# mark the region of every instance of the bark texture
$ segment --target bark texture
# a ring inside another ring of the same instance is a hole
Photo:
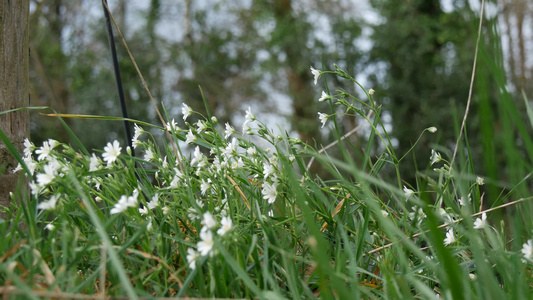
[[[1,0],[0,5],[0,112],[16,108],[29,106],[28,78],[29,56],[29,0]],[[13,170],[18,165],[4,143],[0,141],[0,205],[8,206],[10,202],[10,192],[14,191],[20,174],[13,174]],[[0,128],[17,148],[22,152],[24,138],[27,137],[29,124],[29,115],[27,111],[19,111],[19,112],[0,115]],[[0,217],[5,217],[0,210]]]

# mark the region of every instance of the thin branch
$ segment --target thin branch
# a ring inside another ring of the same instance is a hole
[[[481,3],[480,18],[478,30],[478,36],[477,38],[475,52],[471,79],[467,103],[464,116],[459,134],[454,150],[452,159],[450,163],[450,168],[453,168],[453,164],[455,160],[459,146],[460,141],[463,133],[468,115],[471,102],[473,88],[475,76],[477,61],[478,52],[481,34],[483,16],[484,14],[484,6],[485,0],[482,0]]]
[[[360,124],[347,133],[340,138],[340,142],[347,138],[351,135],[353,134],[361,128],[362,124]],[[318,151],[318,155],[324,152],[337,144],[338,144],[339,140],[335,140],[335,141],[329,144]],[[313,156],[307,165],[306,169],[308,172],[315,159]],[[368,114],[366,116],[367,119],[371,117],[374,111],[370,110]]]
[[[469,217],[476,217],[482,215],[483,213],[487,213],[490,212],[510,206],[523,202],[527,200],[532,200],[533,196],[531,197],[523,198],[492,208],[473,214]],[[393,242],[372,250],[367,253],[367,255],[382,251],[383,250],[389,248],[394,245],[398,243],[397,242]],[[438,228],[440,229],[445,228],[453,224],[455,224],[463,221],[465,219],[461,218],[449,223],[443,224],[437,227]],[[415,234],[410,238],[415,238],[429,232],[429,230]]]

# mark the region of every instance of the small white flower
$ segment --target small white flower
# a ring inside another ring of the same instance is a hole
[[[137,199],[138,195],[138,191],[134,189],[133,195],[128,197],[126,196],[122,196],[112,209],[110,210],[110,214],[115,214],[120,213],[127,209],[129,207],[134,207],[137,205],[138,201]]]
[[[469,278],[474,281],[474,280],[478,279],[477,278],[476,274],[470,273],[469,274]]]
[[[403,189],[403,190],[405,194],[405,195],[408,199],[410,197],[414,194],[414,191],[413,190],[408,188],[405,185]]]
[[[52,182],[55,177],[56,177],[57,173],[57,168],[52,163],[48,163],[50,164],[45,165],[43,169],[44,173],[38,174],[36,175],[36,179],[39,186],[44,186]]]
[[[322,92],[320,99],[319,97],[319,102],[322,102],[327,100],[331,98],[330,96],[323,91]]]
[[[196,268],[196,261],[200,258],[200,254],[195,250],[192,248],[188,248],[187,250],[187,254],[186,258],[188,263],[189,263],[189,268],[193,270]]]
[[[50,223],[46,225],[45,228],[50,231],[53,231],[55,228],[56,227],[52,224]]]
[[[197,145],[193,154],[193,158],[191,161],[191,165],[194,166],[198,165],[200,167],[204,164],[202,163],[205,159],[205,157],[201,152],[198,145]]]
[[[146,152],[144,156],[144,160],[146,161],[150,161],[154,159],[154,154],[151,148],[147,148],[149,149],[146,149]]]
[[[250,146],[250,148],[246,149],[246,153],[251,156],[253,156],[257,154],[257,151],[254,146]]]
[[[245,165],[243,160],[241,159],[243,158],[239,158],[239,159],[231,164],[231,168],[235,170],[238,169],[243,168]]]
[[[264,169],[263,173],[264,175],[264,179],[266,180],[269,176],[273,174],[275,170],[273,166],[274,165],[272,165],[268,163],[264,163],[263,167]]]
[[[191,107],[184,103],[183,102],[182,109],[183,119],[185,122],[187,118],[191,115],[192,111]]]
[[[437,128],[435,127],[430,127],[427,129],[430,133],[434,133],[437,132]]]
[[[101,169],[101,162],[99,158],[93,153],[90,159],[89,166],[89,171],[96,171]]]
[[[187,135],[186,136],[186,144],[191,144],[195,142],[196,140],[196,138],[192,131],[192,129],[189,129],[189,131]]]
[[[228,139],[235,131],[233,127],[228,123],[225,123],[225,139]]]
[[[57,144],[57,141],[51,139],[48,141],[44,141],[42,147],[41,147],[34,152],[39,155],[38,158],[39,161],[46,159],[50,154],[50,153],[55,145]]]
[[[150,202],[147,203],[148,209],[152,210],[152,209],[156,208],[159,204],[159,194],[156,193],[152,198]]]
[[[172,121],[168,122],[165,127],[166,127],[167,131],[172,132],[176,131],[178,129],[177,122],[176,124],[175,119],[172,119]]]
[[[528,243],[524,243],[521,251],[525,259],[531,262],[532,260],[533,262],[533,239],[531,239],[526,242]]]
[[[207,228],[210,229],[216,226],[216,222],[211,213],[209,212],[205,212],[203,215],[203,219],[201,223]]]
[[[51,210],[55,208],[58,200],[60,198],[61,194],[56,194],[52,196],[48,201],[39,203],[37,207],[39,209],[47,210]]]
[[[325,125],[329,117],[328,115],[320,112],[318,112],[319,118],[319,119],[322,124],[321,128],[323,128]]]
[[[139,208],[138,210],[141,215],[145,215],[148,214],[148,208],[146,207],[142,207],[144,208]]]
[[[35,147],[33,143],[27,138],[25,138],[24,141],[24,148],[23,153],[24,151],[24,156],[27,157],[31,156],[32,153],[35,149]]]
[[[221,236],[225,234],[227,232],[232,228],[232,222],[231,218],[226,216],[221,219],[221,228],[218,229],[217,234],[219,234]]]
[[[213,123],[217,123],[218,121],[217,117],[216,116],[212,116],[211,118],[211,122]]]
[[[225,157],[229,159],[230,158],[236,153],[237,145],[237,139],[233,138],[231,143],[228,143],[227,147],[222,151],[222,153]]]
[[[244,123],[242,127],[243,127],[242,131],[243,135],[245,134],[249,134],[251,131],[251,127],[246,123]]]
[[[446,238],[444,240],[444,245],[448,246],[449,245],[455,242],[455,238],[454,234],[453,229],[449,229],[446,233]]]
[[[254,121],[256,119],[254,114],[252,113],[251,108],[252,107],[248,107],[248,108],[245,115],[245,123],[249,123]]]
[[[112,144],[110,142],[104,147],[104,151],[105,151],[102,155],[104,161],[106,161],[108,165],[109,165],[115,161],[116,161],[122,149],[120,146],[119,142],[115,139]]]
[[[153,226],[152,223],[152,219],[150,216],[148,219],[147,227],[146,227],[148,231],[151,231]]]
[[[466,198],[463,195],[462,197],[458,199],[459,204],[462,206],[464,206],[470,203],[471,201],[471,194],[469,193]]]
[[[262,192],[263,198],[263,199],[267,200],[270,204],[275,202],[277,195],[277,184],[275,183],[271,184],[267,183],[264,183]]]
[[[101,198],[102,197],[96,196],[94,200],[97,202],[101,202],[104,200]]]
[[[372,88],[368,90],[369,95],[373,95],[375,92]]]
[[[164,206],[162,209],[163,214],[166,215],[169,213],[170,209],[168,206]]]
[[[487,218],[486,213],[483,213],[481,219],[479,218],[476,219],[474,223],[474,228],[476,229],[480,229],[485,228],[487,224],[486,219]]]
[[[201,190],[202,195],[205,195],[207,191],[211,188],[210,182],[209,178],[206,182],[206,180],[202,179],[200,188]]]
[[[132,139],[132,145],[134,149],[140,144],[140,141],[138,139],[142,134],[144,131],[141,127],[136,124],[134,124],[134,136]]]
[[[310,68],[311,70],[312,75],[313,73],[314,79],[314,83],[316,86],[319,76],[320,78],[321,73],[320,70],[317,70],[312,67]]]
[[[442,159],[441,154],[437,152],[433,149],[431,151],[430,164],[432,165],[441,161]]]
[[[381,213],[383,217],[387,217],[389,214],[387,211],[383,210],[381,210]]]
[[[196,126],[197,126],[197,130],[200,134],[201,133],[206,129],[206,124],[200,120],[198,120]]]
[[[200,236],[201,240],[197,245],[198,250],[202,256],[206,256],[212,249],[214,244],[212,232],[207,230],[200,232]]]
[[[480,186],[484,185],[484,178],[481,177],[477,177],[476,180],[476,184]]]

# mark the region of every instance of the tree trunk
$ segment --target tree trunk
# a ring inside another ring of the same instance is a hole
[[[0,5],[0,111],[8,110],[29,105],[28,81],[29,47],[29,0],[1,0]],[[4,144],[0,140],[0,206],[8,206],[10,202],[10,192],[14,192],[20,175],[12,172],[18,164]],[[20,152],[22,151],[24,138],[27,137],[29,122],[29,115],[26,110],[13,113],[0,115],[0,128]],[[6,218],[1,211],[0,218]]]

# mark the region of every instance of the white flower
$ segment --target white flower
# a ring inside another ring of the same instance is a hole
[[[168,206],[164,206],[162,209],[163,214],[166,215],[169,213],[170,209]]]
[[[458,201],[461,206],[465,206],[465,205],[470,203],[471,201],[471,194],[469,193],[466,198],[463,195],[462,197],[458,199]]]
[[[173,118],[172,121],[168,122],[165,127],[166,127],[166,130],[170,132],[176,131],[177,127],[178,128],[177,124]]]
[[[469,274],[469,278],[472,280],[476,280],[477,278],[476,274],[470,273]]]
[[[139,208],[138,210],[141,215],[145,215],[148,214],[148,210],[147,207],[142,207],[144,208]]]
[[[437,132],[437,128],[435,127],[430,127],[427,129],[430,133],[434,133]]]
[[[381,210],[381,213],[383,217],[387,217],[389,214],[387,211],[383,210]]]
[[[25,138],[24,141],[24,148],[23,153],[24,151],[24,156],[27,157],[31,156],[32,153],[35,148],[34,144],[27,138]]]
[[[196,141],[196,138],[192,131],[192,129],[189,129],[189,131],[187,135],[186,136],[186,144],[191,144]]]
[[[134,136],[132,139],[132,145],[134,149],[140,144],[140,141],[138,139],[142,134],[144,131],[141,127],[136,124],[134,124]]]
[[[455,235],[454,237],[453,229],[449,229],[446,234],[446,238],[444,240],[444,244],[447,246],[455,242]]]
[[[329,117],[328,115],[320,112],[318,112],[319,118],[320,122],[321,120],[322,126],[321,125],[322,129],[325,125]]]
[[[484,185],[484,178],[480,177],[477,177],[476,180],[476,184],[480,186],[483,185]]]
[[[221,219],[221,228],[218,229],[217,234],[219,234],[221,236],[225,234],[227,232],[232,228],[232,222],[231,218],[226,216]]]
[[[38,174],[36,176],[37,184],[40,186],[44,186],[52,182],[54,178],[55,178],[57,173],[57,169],[51,164],[46,164],[43,169],[44,173]]]
[[[205,157],[201,152],[199,148],[199,146],[197,146],[193,154],[193,158],[191,161],[191,165],[193,166],[197,165],[200,167],[205,164],[201,162],[203,162]]]
[[[216,226],[216,222],[214,218],[210,212],[205,212],[203,215],[203,219],[201,223],[205,226],[205,228],[211,229],[212,228]]]
[[[533,240],[531,239],[526,242],[528,243],[524,243],[521,251],[525,259],[529,261],[533,261]]]
[[[188,248],[187,250],[187,254],[186,258],[189,264],[189,269],[190,267],[193,271],[196,267],[196,262],[199,257],[200,259],[200,254],[192,248]]]
[[[46,225],[45,228],[50,231],[52,231],[56,228],[55,227],[52,223],[50,223]]]
[[[243,128],[242,130],[243,134],[249,134],[251,131],[251,127],[246,123],[243,124]]]
[[[200,134],[201,133],[206,129],[206,124],[200,120],[198,120],[196,126],[197,126],[197,130]]]
[[[51,210],[55,208],[58,200],[60,198],[61,194],[56,194],[52,196],[48,201],[39,203],[37,207],[39,209],[47,210]]]
[[[151,210],[155,208],[159,205],[159,194],[156,193],[152,198],[150,202],[147,203],[148,208]]]
[[[152,219],[150,216],[148,219],[147,227],[146,227],[148,231],[151,231],[153,226],[152,223]]]
[[[231,168],[235,170],[241,168],[243,168],[245,165],[243,160],[241,159],[243,158],[239,158],[236,162],[235,160],[231,165]]]
[[[149,149],[146,149],[146,154],[145,152],[144,159],[145,161],[149,161],[153,159],[154,159],[154,154],[151,148],[147,148]]]
[[[414,191],[413,190],[408,188],[405,185],[403,189],[403,190],[405,194],[405,195],[408,199],[410,197],[414,194]]]
[[[264,166],[264,170],[263,172],[265,181],[270,175],[272,175],[273,174],[275,170],[274,169],[273,165],[272,165],[268,163],[264,163],[263,168]]]
[[[236,151],[237,145],[237,140],[234,138],[233,138],[231,143],[228,143],[227,147],[222,151],[222,154],[227,158],[231,158]]]
[[[245,115],[245,124],[248,123],[253,122],[255,119],[255,115],[252,113],[251,108],[252,107],[248,107],[248,108]]]
[[[375,92],[372,88],[368,90],[369,95],[373,95]]]
[[[57,141],[50,139],[48,141],[44,141],[42,147],[41,147],[34,152],[39,155],[38,158],[39,161],[46,159],[50,154],[51,150],[53,149],[56,144],[57,146]]]
[[[433,149],[431,151],[430,164],[432,165],[441,161],[442,159],[441,154],[437,152]]]
[[[486,219],[487,218],[486,213],[483,213],[481,219],[479,218],[476,219],[474,223],[474,228],[476,229],[480,229],[485,228],[487,224]]]
[[[313,73],[314,79],[314,83],[316,86],[319,76],[320,78],[320,70],[317,70],[312,67],[310,67],[311,71],[312,75]]]
[[[323,91],[322,92],[320,99],[319,97],[319,102],[322,102],[331,98],[330,96]]]
[[[275,202],[277,195],[277,185],[275,182],[274,184],[264,183],[262,192],[263,198],[263,199],[267,200],[270,204]]]
[[[128,208],[129,207],[134,207],[136,206],[138,202],[137,197],[138,199],[138,190],[134,190],[133,195],[128,197],[126,196],[122,196],[119,200],[119,202],[115,204],[115,205],[110,211],[111,214],[116,214],[122,212]]]
[[[212,232],[207,230],[200,232],[200,236],[201,240],[197,245],[198,250],[202,256],[204,256],[208,254],[212,249],[214,244]]]
[[[205,194],[211,187],[209,178],[206,182],[204,179],[202,179],[200,188],[201,190],[202,195],[206,195]]]
[[[99,158],[93,153],[90,159],[89,167],[89,171],[96,171],[100,169],[101,169],[101,162]]]
[[[102,155],[104,161],[106,161],[108,165],[109,165],[117,159],[122,149],[120,146],[119,142],[115,139],[111,145],[110,141],[104,148],[104,152],[105,151]]]
[[[191,107],[184,103],[183,102],[182,109],[183,119],[185,122],[187,118],[191,115],[192,111]]]
[[[233,127],[228,123],[225,123],[225,139],[228,139],[235,131]]]

